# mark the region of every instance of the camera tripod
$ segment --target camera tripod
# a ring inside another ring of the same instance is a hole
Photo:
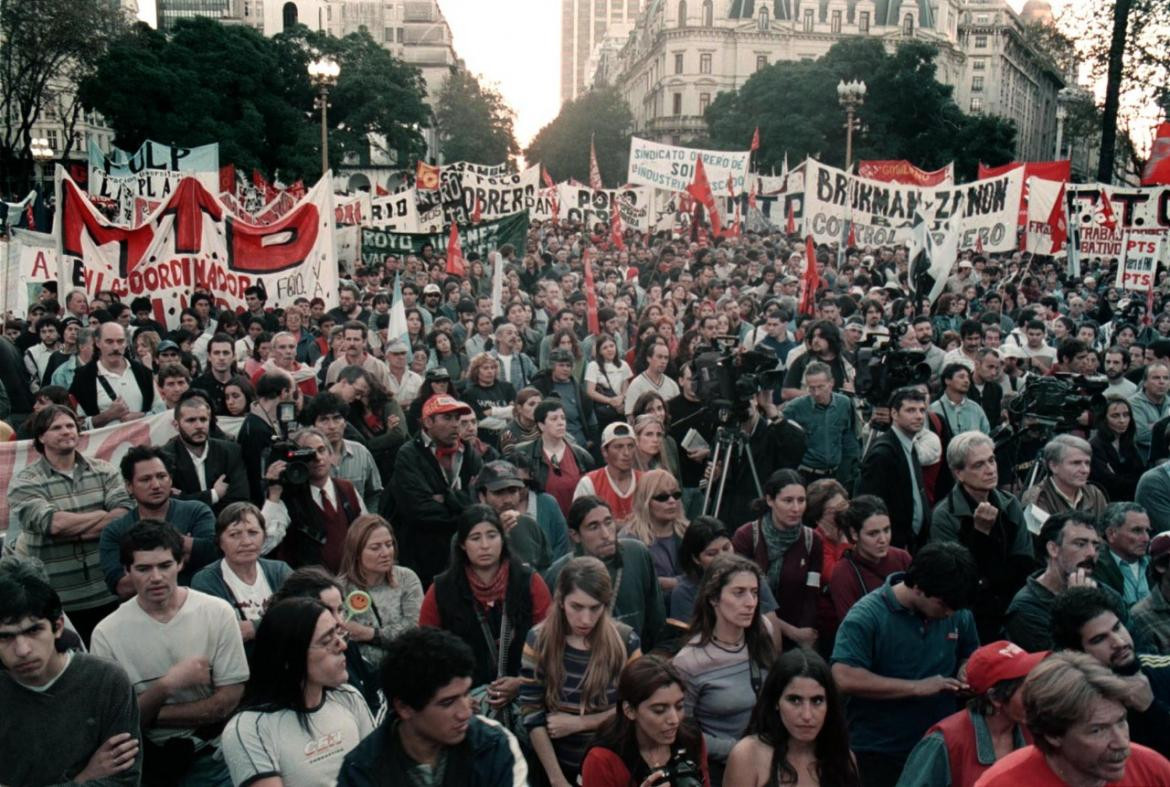
[[[714,508],[710,507],[712,490],[712,484],[708,481],[705,491],[702,511],[704,515],[718,516],[722,503],[727,479],[731,472],[733,459],[745,456],[750,469],[757,498],[762,496],[762,489],[747,436],[740,429],[726,426],[718,426],[715,443],[710,460],[710,467],[717,467],[721,457],[725,465],[722,469],[714,502]]]

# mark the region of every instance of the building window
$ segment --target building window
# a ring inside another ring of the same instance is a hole
[[[974,113],[982,112],[983,106],[983,101],[981,97],[973,97],[970,102],[970,111]]]
[[[984,78],[981,76],[975,76],[972,80],[971,88],[972,92],[982,92],[984,85]]]
[[[988,39],[986,35],[976,35],[974,41],[974,47],[977,49],[983,49],[987,48],[988,43]]]
[[[914,19],[912,15],[908,14],[904,16],[903,23],[903,33],[906,35],[912,35],[914,31]]]
[[[863,34],[868,34],[870,26],[870,14],[867,10],[859,13],[858,20],[859,33]]]
[[[832,33],[837,34],[841,32],[842,21],[841,10],[834,10],[831,14],[830,24]]]
[[[687,6],[685,0],[680,0],[678,4],[678,27],[682,28],[687,26]]]
[[[814,13],[814,9],[806,8],[804,12],[803,21],[803,28],[804,32],[813,32],[815,22]]]
[[[700,54],[700,74],[710,74],[712,66],[712,55],[708,53]]]
[[[713,5],[712,0],[705,0],[703,6],[703,25],[709,27],[713,26]]]
[[[699,99],[700,115],[704,115],[710,105],[710,93],[701,93]]]
[[[674,116],[682,116],[682,93],[674,93],[672,96],[672,107]]]
[[[972,69],[976,71],[982,71],[986,69],[986,61],[980,59],[972,61]]]
[[[758,30],[765,33],[769,28],[770,24],[768,10],[765,5],[761,5],[758,16]]]
[[[756,60],[756,71],[759,71],[767,67],[768,63],[766,55],[757,55]]]
[[[684,69],[684,57],[683,53],[676,53],[674,56],[674,74],[682,74]]]
[[[48,145],[52,150],[57,151],[58,149],[58,133],[56,129],[47,129],[45,132],[45,137],[48,143]]]

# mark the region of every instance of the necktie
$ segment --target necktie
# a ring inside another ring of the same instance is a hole
[[[912,474],[913,510],[912,526],[916,535],[921,532],[924,522],[924,510],[922,496],[923,475],[921,466],[914,449],[911,443],[910,455]]]
[[[336,509],[332,503],[327,493],[323,489],[321,492],[321,506],[322,510],[326,516],[331,516],[336,513]]]

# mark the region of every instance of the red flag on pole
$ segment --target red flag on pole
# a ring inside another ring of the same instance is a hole
[[[383,196],[387,196],[391,193],[380,184],[375,184],[376,196],[380,197]]]
[[[598,303],[595,283],[591,260],[587,247],[583,253],[584,275],[584,285],[587,307],[587,326],[591,335],[596,336],[600,333],[600,329],[598,313]]]
[[[1061,183],[1057,198],[1054,204],[1047,222],[1050,230],[1051,240],[1051,254],[1055,254],[1063,249],[1068,237],[1067,217],[1065,207],[1065,184]]]
[[[760,135],[758,125],[754,131],[751,142],[750,147],[750,152],[754,152],[759,149],[760,145]]]
[[[1143,170],[1141,182],[1142,186],[1170,184],[1170,122],[1163,122],[1158,127],[1149,158]]]
[[[624,243],[622,222],[620,214],[620,209],[615,199],[615,201],[611,209],[611,243],[614,248],[622,251],[626,248]]]
[[[752,184],[748,197],[748,204],[749,208],[753,208],[757,207],[756,194],[756,183],[754,178]]]
[[[462,277],[466,272],[466,266],[459,237],[457,223],[452,222],[450,230],[450,234],[447,249],[446,273]]]
[[[788,208],[786,226],[785,230],[787,235],[792,235],[796,234],[796,225],[794,213],[794,203],[790,199],[788,202]]]
[[[1116,216],[1106,190],[1103,188],[1100,190],[1103,225],[1111,231],[1115,231],[1117,228]]]
[[[855,248],[857,244],[856,242],[855,223],[851,220],[849,220],[849,229],[846,242],[847,248]]]
[[[812,236],[808,235],[806,239],[806,264],[802,279],[802,293],[799,308],[800,313],[810,315],[815,314],[815,296],[820,283],[816,263],[816,248]]]
[[[687,190],[695,200],[706,208],[712,232],[713,237],[718,237],[721,233],[721,222],[715,204],[714,196],[709,183],[701,157],[697,157],[693,183],[688,186]]]
[[[977,234],[975,246],[974,250],[976,253],[981,255],[984,254],[984,247],[981,234]]]
[[[555,225],[559,212],[559,208],[557,196],[556,186],[547,168],[542,165],[541,169],[542,173],[542,177],[546,187],[549,191],[552,208],[552,220]]]
[[[599,190],[604,188],[596,156],[594,141],[591,135],[590,150],[590,188]]]

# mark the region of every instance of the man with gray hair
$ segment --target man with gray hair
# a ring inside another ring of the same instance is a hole
[[[1163,360],[1158,360],[1145,366],[1142,378],[1141,389],[1129,399],[1135,427],[1135,443],[1142,457],[1148,459],[1150,455],[1153,425],[1170,414],[1170,396],[1167,395],[1170,390],[1170,364]]]
[[[1150,594],[1150,587],[1146,572],[1151,558],[1147,554],[1150,542],[1151,528],[1150,517],[1141,505],[1131,502],[1113,502],[1106,507],[1101,523],[1107,547],[1099,556],[1094,571],[1094,578],[1100,583],[1108,586],[1120,594],[1126,605],[1130,607]]]
[[[979,590],[973,610],[981,642],[989,642],[998,638],[1009,603],[1035,567],[1034,552],[1020,502],[1011,494],[998,489],[998,471],[993,440],[981,431],[968,431],[956,435],[947,446],[946,460],[955,480],[955,485],[949,494],[934,507],[931,520],[930,541],[957,541],[973,554],[979,573]]]
[[[783,410],[784,417],[800,426],[804,431],[807,439],[805,453],[800,461],[799,470],[807,485],[823,478],[834,478],[852,488],[855,469],[860,457],[860,446],[855,427],[855,416],[852,401],[848,396],[834,392],[834,379],[831,368],[823,362],[814,360],[805,367],[803,381],[807,394],[793,399],[785,404]]]
[[[1092,448],[1086,440],[1071,434],[1061,434],[1054,437],[1043,447],[1040,460],[1049,475],[1042,481],[1026,490],[1020,500],[1027,510],[1029,528],[1036,533],[1048,515],[1069,510],[1087,512],[1097,519],[1105,512],[1106,498],[1099,488],[1089,482],[1092,454]]]
[[[1132,692],[1131,684],[1087,654],[1063,651],[1053,654],[1031,670],[1021,690],[1027,723],[1035,743],[1011,753],[997,761],[979,780],[980,787],[1016,787],[1023,784],[1118,785],[1152,787],[1170,785],[1170,763],[1155,751],[1130,741],[1127,704]]]

